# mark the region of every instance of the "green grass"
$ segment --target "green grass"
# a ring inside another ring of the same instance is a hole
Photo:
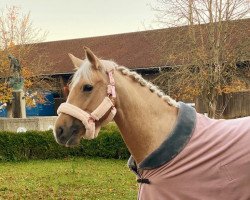
[[[136,199],[137,187],[134,174],[130,172],[126,165],[126,161],[122,160],[102,159],[71,158],[73,159],[58,160],[32,161],[12,163],[13,162],[0,163],[0,199],[36,199],[63,199],[67,199],[106,200],[110,199],[115,200],[123,200]]]

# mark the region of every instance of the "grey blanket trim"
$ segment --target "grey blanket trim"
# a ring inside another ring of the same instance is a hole
[[[139,170],[148,169],[152,169],[157,168],[170,161],[177,155],[182,151],[191,138],[196,121],[196,113],[195,109],[181,102],[180,101],[180,106],[178,114],[177,121],[176,125],[172,132],[164,142],[154,151],[137,166],[132,156],[129,158],[128,163],[129,168],[137,174],[138,169]]]

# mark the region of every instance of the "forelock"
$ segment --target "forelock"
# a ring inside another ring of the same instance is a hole
[[[81,65],[75,73],[71,81],[70,86],[71,88],[75,86],[80,80],[81,79],[83,79],[89,82],[91,82],[92,74],[93,73],[92,71],[91,64],[86,58]],[[109,70],[117,68],[118,65],[114,62],[109,60],[100,60],[102,67],[102,72],[105,73],[105,71],[109,71]]]
[[[91,63],[86,59],[84,60],[83,61],[83,62],[74,74],[70,84],[70,87],[73,88],[82,78],[88,81],[91,81],[92,70],[91,69]]]

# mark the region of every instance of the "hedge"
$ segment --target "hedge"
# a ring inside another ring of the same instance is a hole
[[[42,131],[29,131],[25,133],[0,132],[0,161],[20,161],[32,159],[54,159],[70,157],[76,156],[93,157],[99,157],[121,159],[126,159],[129,157],[129,153],[121,137],[118,128],[112,124],[107,126],[100,131],[99,135],[96,139],[92,140],[82,140],[78,147],[71,148],[67,148],[60,145],[55,142],[52,131],[40,132]]]

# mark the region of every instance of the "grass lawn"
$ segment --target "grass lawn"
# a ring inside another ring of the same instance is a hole
[[[72,159],[58,160],[32,161],[13,163],[12,162],[0,163],[0,199],[30,199],[34,200],[39,199],[72,199],[105,200],[109,199],[116,200],[135,200],[137,192],[137,185],[134,174],[130,172],[126,165],[126,160],[96,159],[73,158]]]

